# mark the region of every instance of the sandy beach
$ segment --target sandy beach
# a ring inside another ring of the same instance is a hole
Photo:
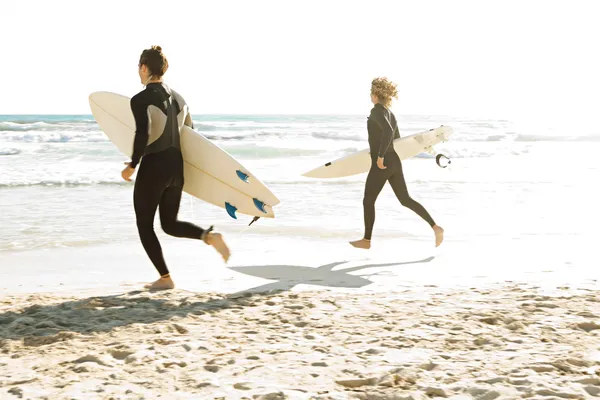
[[[117,295],[80,298],[41,295],[9,296],[2,299],[0,358],[2,397],[62,399],[150,399],[154,398],[201,399],[421,399],[433,398],[474,399],[556,398],[583,399],[600,395],[600,331],[598,298],[593,292],[563,289],[553,296],[537,294],[535,288],[519,285],[505,285],[495,289],[439,291],[432,287],[385,294],[348,294],[325,291],[284,292],[230,296],[214,293],[197,294],[185,291],[154,293],[134,291]]]
[[[46,258],[34,252],[6,253],[2,260],[21,268],[18,274],[5,273],[0,313],[0,398],[47,399],[448,399],[586,399],[600,396],[600,305],[596,294],[598,275],[582,262],[590,254],[555,252],[537,253],[546,242],[526,242],[531,259],[522,257],[510,267],[511,254],[496,254],[482,270],[477,262],[492,250],[481,242],[476,253],[469,255],[470,243],[449,240],[436,252],[427,241],[407,241],[403,254],[397,254],[397,240],[380,240],[378,252],[349,251],[343,242],[279,238],[278,244],[288,250],[285,254],[265,248],[260,250],[260,236],[231,237],[232,247],[238,249],[226,267],[210,249],[190,242],[163,239],[172,264],[177,266],[174,276],[178,289],[154,293],[139,289],[155,275],[137,245],[54,250]],[[197,268],[198,258],[212,268]],[[461,268],[451,267],[458,264],[458,254],[464,260]],[[25,277],[22,283],[7,278],[18,276]],[[568,270],[562,257],[571,256]],[[64,263],[52,272],[59,259]]]

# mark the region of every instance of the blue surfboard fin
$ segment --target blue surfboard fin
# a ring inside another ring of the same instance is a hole
[[[255,198],[253,198],[254,205],[255,205],[257,209],[264,213],[268,213],[267,212],[264,207],[265,207],[265,203]]]
[[[226,210],[230,217],[234,218],[232,219],[237,219],[236,213],[237,209],[236,207],[227,202],[226,201],[225,206]]]
[[[248,183],[249,183],[249,175],[239,170],[236,170],[236,173],[237,175],[243,182]]]

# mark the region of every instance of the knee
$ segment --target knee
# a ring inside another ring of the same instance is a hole
[[[176,228],[176,222],[173,220],[161,220],[161,226],[164,232],[169,235],[174,236],[175,236]]]
[[[153,222],[144,220],[139,220],[139,218],[136,222],[137,227],[139,235],[142,237],[146,235],[153,234],[154,230]]]
[[[410,197],[411,196],[407,194],[403,196],[399,196],[399,200],[402,206],[409,207],[415,203],[415,200]]]
[[[365,195],[363,199],[363,206],[366,207],[370,207],[374,206],[376,201],[376,198],[377,197]]]
[[[136,216],[136,224],[138,228],[138,229],[142,230],[148,228],[153,229],[153,220],[149,218],[146,218],[138,216]]]

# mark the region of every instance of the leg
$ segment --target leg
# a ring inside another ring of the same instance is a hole
[[[204,232],[203,229],[191,223],[180,221],[177,219],[183,187],[179,186],[170,186],[164,190],[161,196],[159,209],[161,225],[165,233],[171,236],[194,239],[201,239]]]
[[[138,231],[144,249],[160,275],[165,277],[170,275],[163,256],[161,246],[155,233],[153,225],[155,214],[161,198],[164,187],[159,176],[154,176],[154,170],[151,159],[147,159],[142,161],[135,184],[134,191],[134,206]]]
[[[412,210],[429,224],[434,230],[436,238],[436,247],[440,245],[443,239],[443,230],[441,227],[437,226],[433,219],[426,209],[419,203],[410,197],[404,177],[401,162],[397,168],[389,179],[390,184],[396,196],[402,205]]]
[[[373,166],[370,171],[367,177],[363,201],[364,214],[365,230],[364,238],[370,241],[375,220],[375,203],[386,182],[387,174],[385,174],[385,170],[379,170],[377,166]]]
[[[377,198],[384,186],[387,179],[386,170],[381,170],[373,163],[366,180],[363,202],[364,222],[365,228],[364,239],[350,243],[355,247],[363,248],[367,249],[370,248],[370,242],[375,219],[375,203]]]
[[[230,256],[230,252],[220,233],[212,233],[211,229],[205,230],[191,223],[177,220],[177,219],[183,188],[182,184],[169,187],[163,192],[159,208],[161,224],[164,231],[171,236],[203,240],[207,244],[212,245],[227,263]]]
[[[231,254],[220,233],[213,233],[211,228],[207,229],[203,229],[191,223],[177,220],[177,215],[179,212],[179,205],[181,201],[181,195],[185,181],[183,173],[183,157],[179,151],[167,151],[166,155],[169,159],[168,165],[169,177],[167,188],[164,191],[160,200],[160,221],[164,231],[171,236],[182,237],[201,240],[205,243],[215,248],[226,263]]]

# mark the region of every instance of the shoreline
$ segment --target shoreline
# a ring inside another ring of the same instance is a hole
[[[296,290],[315,290],[330,289],[354,292],[390,292],[399,287],[434,285],[451,288],[482,287],[503,283],[521,283],[551,288],[561,286],[597,287],[600,280],[600,270],[592,266],[593,257],[591,244],[579,237],[534,236],[503,241],[502,246],[511,250],[502,252],[493,237],[476,240],[447,238],[438,249],[433,246],[433,239],[379,238],[370,251],[352,248],[344,238],[277,237],[266,241],[262,234],[234,234],[225,237],[233,253],[227,266],[212,248],[196,241],[159,236],[167,263],[177,287],[188,291],[229,293],[275,287],[292,288]],[[2,253],[2,267],[0,271],[0,296],[18,293],[116,292],[142,288],[144,284],[155,280],[159,276],[138,241],[129,243],[105,244],[72,248],[56,248]]]

